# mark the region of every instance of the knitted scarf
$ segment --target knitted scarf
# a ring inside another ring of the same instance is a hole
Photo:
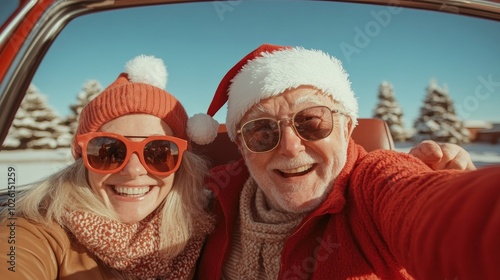
[[[280,267],[280,259],[283,247],[286,239],[300,222],[305,214],[283,213],[268,207],[264,194],[252,178],[245,183],[240,198],[240,208],[242,255],[238,267],[239,279],[257,279],[260,272],[264,271],[268,279],[277,279]]]
[[[161,222],[161,216],[160,211],[156,211],[141,221],[133,224],[126,224],[111,220],[92,213],[75,211],[69,211],[64,217],[67,227],[78,241],[89,250],[92,254],[106,265],[119,271],[135,276],[139,279],[186,279],[194,267],[204,241],[204,237],[192,237],[182,252],[172,259],[166,259],[160,250],[160,234],[159,229]]]

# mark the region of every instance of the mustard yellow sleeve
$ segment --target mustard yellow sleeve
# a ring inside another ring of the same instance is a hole
[[[54,223],[54,229],[32,224],[22,218],[10,218],[1,223],[0,232],[0,266],[1,274],[4,279],[52,279],[58,278],[58,257],[64,253],[60,245],[61,241],[67,239],[66,233],[58,226]]]

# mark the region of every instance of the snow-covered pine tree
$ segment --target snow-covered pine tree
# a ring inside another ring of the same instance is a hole
[[[68,116],[64,122],[71,129],[71,133],[75,134],[78,124],[78,120],[80,113],[84,106],[98,95],[103,89],[100,83],[96,80],[89,80],[83,85],[82,90],[78,93],[77,98],[77,103],[70,105],[71,114]]]
[[[17,113],[5,141],[3,149],[25,149],[29,148],[34,149],[51,149],[61,147],[69,147],[71,136],[69,128],[61,124],[61,120],[55,112],[47,103],[46,97],[32,84],[29,87]]]
[[[461,144],[470,142],[470,134],[469,130],[465,128],[463,121],[456,115],[453,102],[448,93],[447,87],[440,88],[435,80],[431,80],[428,87],[426,88],[427,92],[420,111],[420,115],[414,122],[415,133],[414,140],[417,142],[428,139],[440,142],[446,142],[458,144]]]
[[[388,124],[392,137],[395,142],[401,142],[407,140],[407,134],[404,127],[404,123],[403,112],[399,104],[396,100],[394,95],[393,88],[392,84],[384,80],[379,86],[378,99],[379,100],[372,117],[377,118],[384,120]]]

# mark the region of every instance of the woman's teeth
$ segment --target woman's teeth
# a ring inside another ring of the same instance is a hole
[[[129,196],[141,196],[147,193],[150,189],[150,187],[133,187],[135,188],[129,187],[120,187],[116,186],[112,189],[114,189],[114,191],[120,195]]]

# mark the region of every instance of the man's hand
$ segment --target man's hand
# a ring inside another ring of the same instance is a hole
[[[410,154],[418,158],[434,170],[448,169],[471,170],[475,170],[476,168],[473,163],[469,154],[465,149],[457,145],[449,143],[439,143],[429,140],[425,140],[420,143],[411,149],[409,153]]]

